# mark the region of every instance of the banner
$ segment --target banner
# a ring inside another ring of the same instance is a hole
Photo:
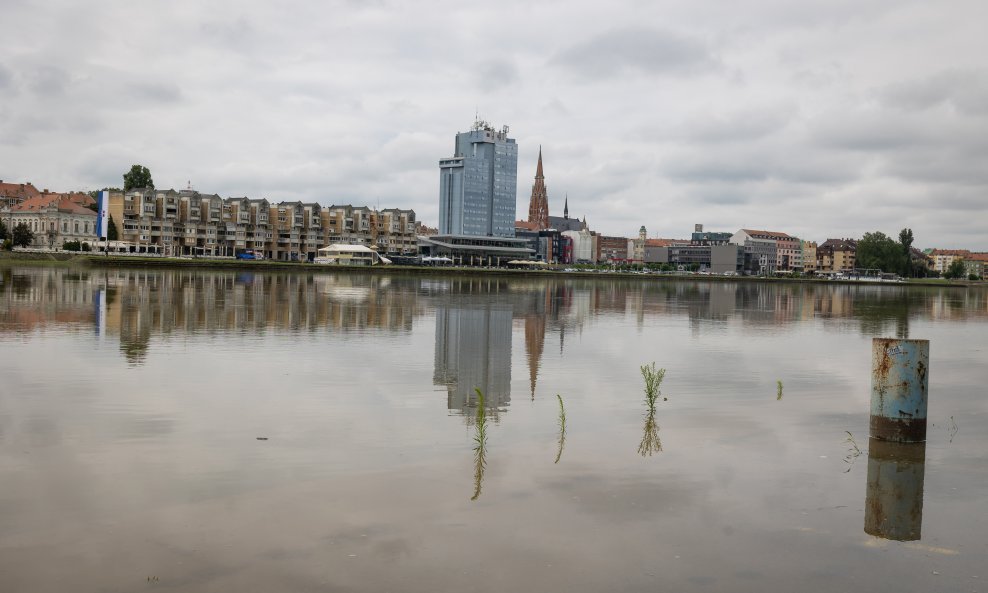
[[[109,215],[108,213],[109,191],[102,191],[98,193],[97,206],[97,217],[96,230],[98,239],[106,239],[108,235],[108,227]]]

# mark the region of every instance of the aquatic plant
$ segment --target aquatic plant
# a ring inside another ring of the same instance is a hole
[[[471,500],[477,500],[481,493],[483,477],[486,466],[486,447],[487,443],[485,398],[481,390],[476,387],[477,399],[477,409],[475,417],[474,456],[475,467],[474,480],[474,492]]]
[[[566,415],[563,401],[560,395],[557,393],[557,397],[559,405],[559,445],[557,454],[554,463],[558,464],[562,454],[565,440],[566,430]]]
[[[649,365],[644,365],[640,368],[645,384],[645,393],[647,402],[650,407],[654,407],[656,399],[660,393],[659,388],[666,372],[664,368],[660,369],[656,369],[656,365],[654,361]]]
[[[656,369],[655,361],[650,364],[640,366],[645,385],[646,420],[643,429],[643,437],[638,448],[638,453],[643,456],[650,456],[654,453],[663,450],[658,434],[658,426],[655,420],[656,409],[655,404],[660,393],[660,386],[666,372],[664,368]]]
[[[783,384],[781,380],[777,380],[777,401],[781,400],[783,396]]]

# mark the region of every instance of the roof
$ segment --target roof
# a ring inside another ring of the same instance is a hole
[[[972,261],[988,262],[988,253],[982,252],[977,252],[975,253],[970,253],[970,255],[966,256],[965,259]]]
[[[787,233],[775,231],[756,230],[750,229],[741,229],[742,231],[755,238],[794,238],[787,234]]]
[[[654,238],[656,239],[646,239],[645,244],[646,247],[666,247],[679,244],[688,244],[691,242],[688,240],[672,239]]]
[[[535,231],[540,230],[538,223],[519,220],[515,221],[514,225],[516,229],[523,229],[531,231]]]
[[[933,249],[930,253],[931,256],[941,255],[948,256],[967,256],[971,254],[970,250],[960,249]]]
[[[71,194],[43,193],[26,200],[12,207],[10,212],[38,212],[45,209],[56,208],[61,212],[83,215],[89,215],[96,216],[96,212],[72,200]]]
[[[0,196],[22,200],[36,196],[41,193],[30,182],[26,183],[6,183],[0,182]]]
[[[342,244],[333,244],[319,249],[318,252],[362,253],[377,253],[368,247],[362,245]]]

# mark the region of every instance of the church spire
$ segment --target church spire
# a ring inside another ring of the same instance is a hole
[[[564,206],[564,215],[563,213],[564,218],[568,219],[569,218],[568,213],[568,194],[566,194]]]
[[[543,230],[549,228],[547,191],[544,182],[541,145],[540,147],[536,173],[531,196],[530,201],[528,222],[534,223],[539,230]]]

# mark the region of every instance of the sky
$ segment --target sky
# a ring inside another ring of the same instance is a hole
[[[157,188],[193,188],[219,195],[414,209],[423,223],[437,225],[439,159],[452,156],[455,133],[468,130],[477,115],[499,128],[506,124],[519,145],[517,218],[524,220],[541,145],[551,214],[560,216],[567,196],[571,216],[585,217],[591,229],[607,235],[635,236],[644,224],[650,237],[687,238],[698,222],[707,230],[768,229],[815,241],[912,228],[916,247],[988,249],[988,34],[988,5],[980,0],[748,0],[701,2],[697,0],[492,2],[228,1],[4,0],[4,41],[0,56],[0,179],[60,191],[117,187],[133,163],[149,167]]]

